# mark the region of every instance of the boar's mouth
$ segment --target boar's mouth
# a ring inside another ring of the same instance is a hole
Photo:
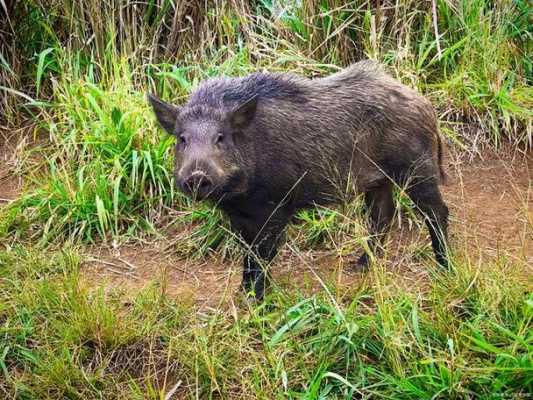
[[[195,190],[185,191],[182,187],[182,191],[194,201],[211,201],[218,202],[231,199],[243,194],[246,192],[246,184],[245,175],[240,172],[236,172],[221,180],[218,184],[214,185],[210,191],[203,193],[201,191]]]
[[[217,202],[225,200],[228,200],[243,194],[246,192],[246,178],[244,173],[237,171],[229,175],[218,185],[213,188],[213,189],[204,199],[208,200],[212,200]]]

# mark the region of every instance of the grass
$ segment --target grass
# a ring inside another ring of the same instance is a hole
[[[170,137],[159,134],[153,124],[145,124],[150,120],[143,93],[133,92],[126,65],[117,64],[115,77],[107,90],[103,90],[86,76],[84,81],[76,80],[76,76],[64,74],[63,80],[54,87],[55,104],[44,119],[43,127],[49,134],[49,147],[57,149],[45,158],[49,178],[47,183],[15,204],[18,228],[27,225],[35,219],[46,222],[38,232],[42,240],[48,241],[51,235],[59,237],[64,233],[74,239],[81,238],[92,242],[96,236],[104,238],[108,235],[113,236],[141,223],[134,213],[143,214],[146,221],[158,213],[163,205],[170,205],[174,197],[174,187],[170,164],[172,147]]]
[[[126,299],[117,291],[109,292],[94,288],[80,276],[82,257],[72,248],[46,254],[17,247],[0,253],[2,336],[0,390],[18,398],[162,398],[176,386],[179,398],[353,398],[485,398],[526,396],[532,385],[531,330],[533,299],[520,275],[513,275],[513,265],[487,264],[481,271],[464,263],[463,268],[450,275],[435,275],[428,290],[404,291],[394,283],[394,275],[376,267],[366,283],[350,291],[349,295],[328,298],[323,292],[309,297],[290,290],[275,290],[261,306],[236,312],[225,308],[196,313],[192,304],[168,297],[154,285]],[[499,276],[502,266],[507,272],[503,283]]]
[[[173,140],[159,130],[146,101],[146,92],[156,92],[164,99],[181,103],[201,80],[217,76],[239,76],[261,69],[315,76],[325,75],[361,58],[374,58],[386,64],[394,76],[425,94],[437,108],[442,133],[452,150],[476,154],[508,144],[527,153],[533,144],[532,112],[533,43],[530,6],[528,0],[418,1],[263,0],[238,2],[106,1],[27,0],[8,4],[0,1],[2,39],[0,43],[0,138],[20,134],[23,145],[16,149],[16,166],[1,165],[0,180],[7,174],[22,176],[27,184],[19,197],[0,209],[0,395],[12,399],[261,398],[323,399],[328,398],[458,399],[527,398],[533,391],[531,322],[533,302],[523,263],[500,258],[482,259],[475,256],[481,249],[461,247],[449,275],[431,270],[423,285],[406,288],[395,272],[380,264],[354,287],[344,290],[328,277],[316,291],[281,283],[260,306],[224,302],[204,311],[188,298],[169,295],[157,280],[135,293],[91,281],[83,271],[89,248],[166,237],[173,255],[192,261],[239,262],[240,250],[221,213],[207,205],[194,205],[173,188]],[[333,209],[318,208],[301,212],[289,230],[289,246],[295,268],[307,266],[303,254],[318,247],[342,258],[365,246],[367,237],[358,200]],[[408,199],[398,191],[395,201],[403,211],[397,218],[400,224],[419,225]],[[412,259],[427,260],[428,247],[414,249]]]
[[[420,7],[407,0],[391,5],[385,3],[374,8],[367,1],[339,2],[332,0],[302,4],[290,1],[261,1],[242,6],[228,5],[205,9],[199,5],[176,6],[173,2],[152,0],[130,12],[114,3],[88,2],[85,6],[50,0],[24,2],[13,8],[5,30],[11,33],[5,47],[12,58],[2,57],[6,85],[0,85],[6,94],[5,126],[10,126],[29,117],[46,137],[43,162],[35,175],[36,189],[16,202],[0,227],[3,234],[13,232],[48,242],[51,238],[89,241],[114,239],[152,229],[165,208],[179,200],[173,190],[171,153],[172,141],[162,135],[155,124],[145,99],[145,92],[157,92],[164,98],[180,102],[204,78],[223,75],[242,75],[261,68],[277,71],[291,71],[308,75],[325,74],[360,57],[373,57],[385,63],[398,78],[424,92],[433,100],[441,116],[442,130],[456,146],[477,153],[489,143],[498,147],[504,139],[528,148],[532,145],[531,29],[526,2],[499,2],[493,7],[484,0],[455,3],[436,1],[438,38],[435,34],[435,20],[430,8]],[[173,27],[187,23],[179,47],[169,26],[171,18]],[[176,16],[190,15],[177,23]],[[19,63],[15,55],[28,62]]]

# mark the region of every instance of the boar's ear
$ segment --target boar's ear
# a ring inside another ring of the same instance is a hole
[[[236,128],[243,128],[247,126],[251,122],[254,117],[256,111],[257,103],[257,96],[255,96],[250,99],[236,107],[232,112],[231,110],[230,119],[231,125]]]
[[[157,119],[160,125],[171,135],[175,133],[175,127],[178,114],[179,108],[165,102],[161,100],[156,96],[148,93],[148,99],[151,104]]]

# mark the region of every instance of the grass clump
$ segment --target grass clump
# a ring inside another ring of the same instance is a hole
[[[103,290],[90,291],[88,287],[80,278],[81,259],[74,250],[65,250],[48,258],[42,254],[21,248],[17,248],[7,252],[2,252],[0,259],[2,304],[1,313],[0,343],[2,358],[0,359],[3,375],[0,385],[0,390],[17,398],[99,398],[98,393],[107,393],[107,388],[120,386],[117,381],[134,378],[150,374],[149,357],[157,358],[159,362],[164,362],[160,338],[153,336],[154,323],[161,327],[170,319],[177,320],[182,315],[177,308],[172,308],[172,313],[165,316],[157,309],[161,299],[152,296],[148,290],[137,298],[130,311],[123,315],[119,313],[122,305],[118,297],[108,297]],[[148,318],[138,319],[141,312]]]
[[[159,132],[152,119],[143,94],[133,90],[126,64],[117,65],[117,75],[106,85],[102,83],[98,85],[87,76],[77,80],[75,76],[64,76],[62,81],[56,83],[54,88],[56,101],[42,125],[49,135],[50,143],[46,146],[52,150],[46,158],[47,174],[42,185],[13,204],[18,212],[14,223],[31,228],[37,220],[41,225],[39,229],[34,229],[32,233],[45,241],[53,237],[67,237],[92,241],[97,237],[108,238],[137,226],[147,227],[158,215],[163,207],[171,204],[175,197],[172,170],[172,137]],[[42,172],[36,179],[43,180]]]

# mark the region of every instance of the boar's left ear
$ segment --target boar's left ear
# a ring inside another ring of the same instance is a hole
[[[148,93],[148,99],[151,104],[157,119],[160,125],[171,135],[175,133],[175,127],[178,114],[179,108],[165,102],[161,100],[156,96]]]
[[[236,107],[231,113],[230,117],[230,121],[233,127],[238,128],[243,128],[247,126],[251,122],[254,117],[256,111],[257,105],[257,96],[254,96],[245,102]]]

